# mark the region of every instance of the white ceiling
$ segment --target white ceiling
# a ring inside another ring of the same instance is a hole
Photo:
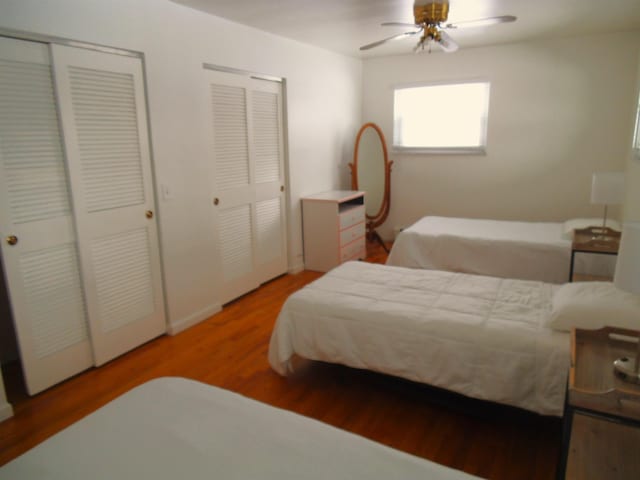
[[[178,3],[245,25],[347,55],[364,57],[410,53],[418,38],[404,38],[364,52],[359,51],[360,46],[406,31],[403,27],[381,27],[380,23],[388,21],[413,22],[413,0],[171,0]],[[467,47],[505,43],[534,39],[640,29],[640,0],[451,0],[448,23],[500,15],[516,15],[517,22],[492,26],[447,31],[462,48]]]

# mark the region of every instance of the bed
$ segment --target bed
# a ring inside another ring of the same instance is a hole
[[[443,271],[404,268],[359,262],[346,262],[290,296],[278,316],[270,341],[269,360],[273,369],[283,376],[292,373],[297,357],[341,364],[351,367],[371,370],[446,389],[471,397],[517,407],[545,415],[562,416],[569,360],[569,332],[552,330],[548,325],[554,293],[563,287],[542,282],[505,279]]]
[[[183,378],[159,378],[137,387],[37,446],[0,469],[0,479],[154,479],[275,479],[280,480],[333,478],[372,479],[428,478],[434,480],[470,480],[478,478],[393,449],[303,416],[272,407],[231,392]]]
[[[561,223],[523,222],[426,216],[398,234],[387,261],[387,265],[455,271],[500,277],[542,281],[553,283],[563,283],[568,281],[570,266],[572,229],[598,224],[596,219],[577,219]],[[604,256],[577,255],[575,269],[577,273],[589,273],[601,275],[612,275],[615,260]],[[619,224],[610,221],[609,225],[619,230]]]

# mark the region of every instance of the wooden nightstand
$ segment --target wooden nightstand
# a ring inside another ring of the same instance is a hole
[[[569,282],[573,281],[574,262],[576,253],[604,254],[605,255],[617,255],[619,249],[621,233],[609,228],[589,227],[588,228],[575,230],[572,244],[571,255]]]
[[[640,456],[638,450],[640,446],[640,386],[620,380],[613,372],[613,360],[623,356],[635,358],[637,343],[621,340],[622,336],[638,337],[639,332],[608,327],[600,330],[573,330],[571,342],[571,363],[564,417],[562,457],[558,469],[558,479],[605,480],[640,479]]]

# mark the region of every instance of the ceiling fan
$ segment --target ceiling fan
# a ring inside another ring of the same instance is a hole
[[[402,26],[411,27],[417,30],[395,35],[373,43],[362,46],[359,50],[367,50],[378,46],[390,41],[421,34],[414,51],[422,50],[433,42],[438,44],[444,52],[454,52],[459,48],[457,43],[449,36],[445,29],[453,29],[494,25],[495,24],[512,22],[516,20],[515,16],[508,15],[491,17],[446,24],[449,11],[449,0],[416,0],[414,4],[414,13],[415,23],[389,22],[382,23],[382,26]]]

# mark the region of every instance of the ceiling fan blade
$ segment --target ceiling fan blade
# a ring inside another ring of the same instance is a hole
[[[406,37],[415,35],[421,31],[421,29],[414,32],[407,32],[395,35],[373,43],[360,47],[361,51],[370,49],[376,47],[389,41],[400,39]]]
[[[399,26],[413,28],[420,28],[420,25],[415,24],[411,23],[401,22],[385,22],[380,25],[385,26]]]
[[[440,30],[439,32],[440,36],[440,40],[438,40],[438,43],[443,50],[447,53],[451,53],[457,51],[459,47],[457,43],[444,31]]]
[[[488,26],[503,23],[507,23],[516,21],[517,17],[509,15],[499,16],[473,20],[451,23],[444,25],[443,28],[448,28],[452,29],[461,28],[468,28],[475,27]]]

